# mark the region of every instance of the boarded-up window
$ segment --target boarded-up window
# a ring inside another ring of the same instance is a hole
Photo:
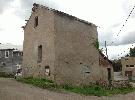
[[[90,74],[91,70],[91,67],[86,65],[84,65],[83,67],[82,65],[82,70],[84,74]]]
[[[38,16],[35,17],[34,27],[37,27],[38,25]]]
[[[42,61],[42,45],[38,46],[38,63],[41,63]]]

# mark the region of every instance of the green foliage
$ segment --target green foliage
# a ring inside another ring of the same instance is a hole
[[[129,57],[131,55],[127,54],[126,53],[125,57]]]
[[[94,46],[95,46],[98,51],[99,49],[99,44],[98,39],[94,42]]]
[[[135,57],[135,46],[134,48],[130,48],[129,54],[126,54],[125,57]]]
[[[63,85],[58,85],[52,81],[44,78],[37,78],[30,77],[26,78],[23,78],[17,79],[18,81],[23,82],[29,84],[33,84],[31,85],[37,86],[43,88],[55,90],[66,91],[77,93],[87,95],[103,96],[111,96],[117,94],[124,94],[135,91],[135,89],[132,87],[126,87],[116,88],[108,89],[105,87],[98,85],[82,86],[78,87],[80,86]]]
[[[130,54],[129,52],[130,57],[135,57],[135,46],[134,48],[130,48]]]
[[[57,86],[53,81],[43,78],[37,78],[30,77],[26,78],[20,78],[16,80],[24,83],[31,84],[35,86],[37,86],[43,88],[55,88]]]
[[[116,60],[112,61],[113,68],[115,72],[121,71],[122,69],[122,67],[121,60]]]

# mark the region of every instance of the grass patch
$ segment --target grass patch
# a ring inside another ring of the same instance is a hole
[[[58,85],[54,82],[50,80],[42,78],[34,78],[30,77],[26,78],[20,78],[16,80],[24,83],[31,84],[35,86],[37,86],[42,88],[51,89],[65,91],[77,93],[85,95],[89,95],[102,96],[110,96],[118,94],[124,94],[129,93],[135,91],[135,88],[131,87],[117,88],[107,89],[104,87],[98,85],[86,86],[82,87],[76,86],[62,85]]]
[[[8,74],[4,72],[0,72],[0,77],[9,78],[14,78],[14,75],[12,74]]]
[[[19,78],[15,80],[25,83],[30,84],[31,84],[35,86],[37,86],[43,88],[55,88],[56,86],[56,85],[53,81],[43,78],[37,78],[29,77],[27,78]]]

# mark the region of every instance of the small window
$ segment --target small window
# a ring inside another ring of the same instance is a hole
[[[126,65],[126,67],[129,67],[129,65]]]
[[[42,61],[42,45],[38,46],[38,63],[41,63]]]
[[[9,58],[9,51],[5,51],[5,58]]]
[[[38,17],[36,16],[35,18],[34,27],[37,27],[38,25]]]
[[[134,67],[134,65],[130,65],[130,67]]]
[[[50,75],[50,70],[49,66],[45,66],[45,75],[51,76]]]

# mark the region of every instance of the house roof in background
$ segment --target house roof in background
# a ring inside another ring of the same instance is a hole
[[[0,50],[17,50],[22,51],[23,49],[24,48],[20,45],[15,45],[8,43],[6,44],[0,44]]]

